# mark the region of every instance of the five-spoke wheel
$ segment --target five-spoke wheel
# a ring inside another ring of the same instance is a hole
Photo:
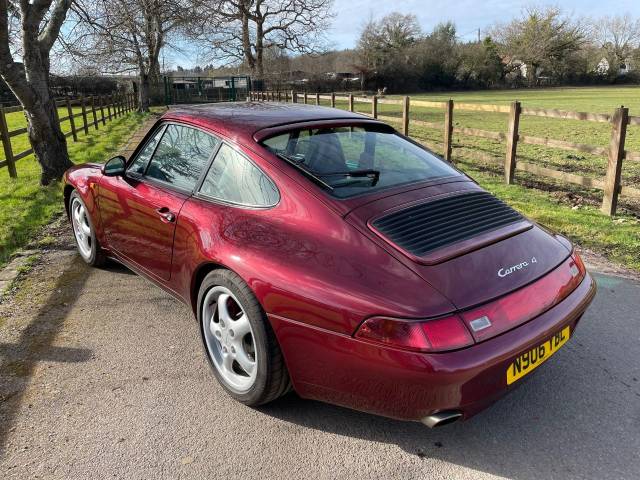
[[[89,223],[85,206],[77,196],[72,200],[70,209],[73,228],[79,252],[84,259],[87,259],[91,257],[93,244],[92,242],[91,227]]]
[[[236,273],[223,269],[217,269],[207,274],[200,285],[198,299],[198,314],[205,350],[215,375],[220,383],[232,397],[248,405],[259,405],[274,400],[288,391],[291,387],[287,370],[276,338],[268,319],[259,302],[247,284]]]
[[[217,286],[210,289],[207,293],[203,303],[203,328],[207,348],[215,367],[223,378],[230,389],[239,393],[246,392],[255,382],[257,371],[256,345],[250,322],[240,303],[230,290],[222,286]]]
[[[73,231],[79,254],[87,264],[94,266],[99,266],[104,262],[105,258],[104,254],[101,249],[95,233],[91,219],[87,208],[77,191],[73,191],[69,198],[69,218],[71,222]]]

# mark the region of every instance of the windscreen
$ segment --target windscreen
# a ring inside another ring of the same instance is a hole
[[[406,140],[391,130],[387,130],[378,126],[347,126],[310,129],[293,130],[264,140],[262,144],[276,155],[306,172],[337,197],[343,198],[403,184],[460,175],[460,173],[445,162],[429,152]]]

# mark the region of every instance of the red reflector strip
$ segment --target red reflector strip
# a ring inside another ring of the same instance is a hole
[[[556,305],[569,295],[581,282],[585,275],[585,267],[576,252],[554,270],[533,283],[499,299],[460,314],[464,321],[469,326],[474,338],[477,342],[490,338],[524,323],[530,320]],[[490,327],[474,332],[470,323],[484,316],[488,317],[491,323]]]

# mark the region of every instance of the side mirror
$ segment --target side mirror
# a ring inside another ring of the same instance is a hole
[[[116,176],[120,176],[124,175],[126,168],[126,159],[122,156],[117,156],[108,160],[103,167],[102,172],[105,176],[109,176],[111,177]]]

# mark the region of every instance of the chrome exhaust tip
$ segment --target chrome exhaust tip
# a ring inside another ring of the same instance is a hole
[[[425,417],[420,421],[425,425],[430,428],[434,428],[446,425],[458,421],[462,416],[462,412],[458,411],[442,411]]]

